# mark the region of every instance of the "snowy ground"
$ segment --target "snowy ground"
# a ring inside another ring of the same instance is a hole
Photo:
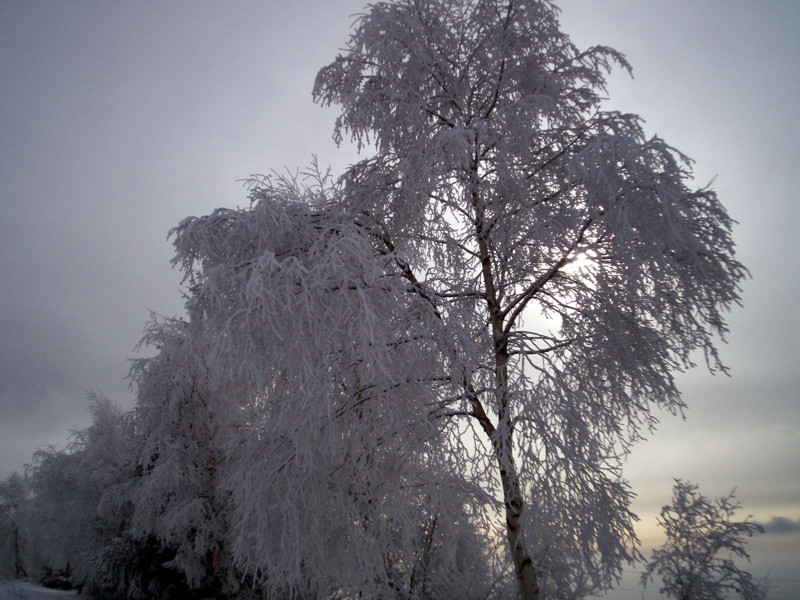
[[[0,600],[57,600],[69,598],[75,600],[80,600],[85,597],[77,595],[77,591],[66,591],[49,589],[28,582],[12,581],[0,581]]]

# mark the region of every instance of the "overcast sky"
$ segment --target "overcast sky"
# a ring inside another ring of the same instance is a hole
[[[63,444],[69,429],[88,425],[86,392],[102,392],[129,408],[133,401],[124,376],[150,310],[169,315],[182,312],[178,272],[171,269],[167,232],[184,217],[247,203],[240,179],[284,166],[303,167],[314,153],[337,174],[357,157],[351,148],[336,149],[331,139],[335,111],[314,106],[309,95],[316,71],[334,58],[362,1],[347,0],[188,2],[51,2],[0,0],[0,395],[0,478],[23,465],[42,443]],[[800,581],[800,262],[796,234],[800,213],[800,1],[791,0],[563,0],[562,26],[580,47],[604,43],[628,55],[636,77],[612,76],[609,106],[642,115],[648,129],[695,159],[698,186],[717,177],[715,188],[739,225],[735,232],[740,257],[754,277],[744,285],[743,307],[730,314],[731,334],[722,354],[733,375],[712,377],[700,369],[681,377],[689,410],[686,422],[666,415],[657,435],[633,454],[627,473],[640,497],[641,536],[645,544],[659,541],[653,518],[670,497],[673,476],[691,479],[708,495],[722,495],[735,487],[747,513],[766,523],[777,517],[771,533],[752,542],[754,572]],[[773,599],[800,597],[800,582],[778,582]]]

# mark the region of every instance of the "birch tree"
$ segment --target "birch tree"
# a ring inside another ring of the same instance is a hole
[[[466,475],[496,491],[520,597],[526,600],[561,594],[557,580],[592,590],[610,586],[624,562],[635,556],[629,488],[620,475],[621,462],[633,443],[656,425],[656,408],[678,413],[684,407],[673,376],[703,358],[712,371],[723,370],[715,344],[727,331],[724,313],[739,300],[739,284],[747,272],[734,256],[730,218],[711,188],[691,188],[691,160],[659,138],[646,135],[639,116],[603,110],[606,75],[614,65],[630,69],[623,55],[605,46],[578,49],[559,28],[556,6],[545,0],[402,0],[372,4],[357,20],[344,52],[318,74],[313,94],[319,103],[341,107],[334,138],[351,137],[369,155],[346,172],[338,210],[365,232],[371,245],[347,260],[374,266],[373,256],[383,256],[384,273],[369,280],[352,271],[346,281],[382,281],[388,271],[431,316],[438,376],[427,380],[424,398],[438,407],[433,418],[457,422],[447,432],[460,432],[460,446],[479,449],[448,454]],[[548,565],[574,565],[556,579]],[[557,543],[553,521],[570,529]],[[410,414],[410,395],[404,390],[401,413]],[[407,372],[416,381],[417,365]]]
[[[768,587],[766,581],[760,581],[736,564],[735,559],[749,560],[745,540],[764,529],[748,519],[739,522],[732,519],[741,506],[735,499],[734,493],[712,500],[701,494],[697,485],[678,479],[673,489],[672,504],[663,507],[658,521],[668,537],[665,544],[653,552],[642,576],[642,583],[646,585],[658,576],[662,581],[660,592],[678,600],[725,600],[731,592],[745,600],[762,600],[767,597]]]

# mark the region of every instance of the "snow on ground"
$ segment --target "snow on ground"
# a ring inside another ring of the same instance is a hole
[[[31,583],[19,581],[0,581],[0,600],[57,600],[69,598],[75,600],[80,600],[85,597],[77,595],[76,590],[68,591],[49,589]]]

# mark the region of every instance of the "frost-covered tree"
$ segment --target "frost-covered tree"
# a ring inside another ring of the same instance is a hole
[[[220,414],[234,415],[216,443],[225,454],[231,549],[236,564],[262,582],[268,595],[410,597],[434,593],[485,596],[503,569],[476,574],[470,565],[491,563],[493,533],[502,529],[510,571],[521,598],[577,598],[609,586],[635,551],[629,488],[620,475],[621,462],[634,442],[655,425],[657,407],[677,413],[683,406],[673,376],[702,354],[711,370],[722,369],[714,344],[726,331],[724,312],[738,301],[738,284],[747,272],[734,258],[730,219],[710,188],[691,189],[690,161],[657,137],[646,137],[638,117],[601,109],[606,73],[614,62],[628,68],[623,56],[603,46],[581,51],[559,29],[554,5],[536,0],[402,0],[372,5],[358,21],[345,53],[319,73],[314,91],[318,102],[342,106],[335,133],[376,151],[333,184],[315,170],[310,186],[276,176],[251,181],[251,206],[184,220],[173,232],[177,258],[188,284],[188,312],[199,333],[209,389],[236,388],[214,395]],[[488,551],[455,552],[477,537]]]
[[[559,28],[556,6],[545,0],[402,0],[373,4],[358,20],[344,53],[318,74],[314,92],[317,102],[341,106],[335,139],[347,137],[375,153],[347,171],[336,212],[306,216],[305,241],[265,227],[283,241],[271,260],[294,260],[299,244],[324,246],[329,263],[303,267],[323,288],[356,289],[372,303],[368,310],[351,301],[319,317],[324,326],[294,333],[308,340],[320,335],[363,337],[388,321],[380,297],[411,304],[431,333],[426,350],[406,366],[401,382],[424,387],[424,393],[403,389],[383,419],[407,420],[425,406],[440,431],[460,437],[447,454],[465,476],[499,491],[509,551],[521,598],[528,600],[583,586],[587,591],[609,586],[633,550],[629,487],[620,477],[620,463],[634,441],[655,424],[654,408],[677,412],[683,405],[673,376],[702,355],[711,370],[723,369],[714,342],[727,331],[723,313],[738,301],[738,285],[747,272],[734,258],[730,219],[713,190],[691,188],[690,160],[659,138],[646,135],[638,116],[602,110],[605,76],[614,63],[629,68],[622,54],[599,45],[581,51]],[[302,286],[279,307],[273,295],[254,290],[249,302],[274,320],[287,318],[312,290]],[[371,356],[354,356],[376,373],[393,365],[393,345],[383,342]],[[377,395],[366,397],[352,383],[341,391],[366,400],[359,407],[382,406]],[[405,287],[405,294],[382,294],[388,280]],[[560,538],[552,520],[569,525],[570,533]],[[424,419],[415,420],[416,436],[425,435]],[[570,566],[553,579],[549,565]]]
[[[125,413],[106,398],[93,395],[90,399],[92,422],[86,429],[74,431],[66,449],[44,448],[37,451],[30,469],[30,481],[33,494],[29,514],[40,578],[55,574],[67,578],[71,584],[107,598],[137,597],[134,591],[140,587],[139,573],[133,573],[136,550],[127,529],[131,509],[130,482],[135,472],[138,442],[129,413]]]
[[[136,425],[143,439],[143,448],[139,463],[142,472],[133,495],[135,506],[130,529],[139,540],[153,538],[166,548],[174,549],[176,555],[165,565],[183,574],[189,587],[228,598],[237,584],[230,567],[230,553],[226,547],[227,518],[226,491],[220,480],[225,464],[225,444],[235,412],[230,410],[234,385],[228,381],[220,387],[205,359],[202,321],[152,318],[141,343],[158,349],[156,356],[134,360],[130,376],[136,387]]]
[[[491,583],[484,568],[488,558],[477,538],[482,519],[465,508],[475,493],[465,490],[463,467],[446,452],[447,424],[440,407],[447,380],[442,376],[436,331],[442,321],[429,301],[408,291],[408,281],[391,256],[375,249],[374,238],[355,213],[347,213],[326,177],[317,173],[308,187],[281,176],[254,181],[249,209],[221,209],[206,217],[186,220],[175,230],[176,260],[185,271],[191,292],[187,306],[191,319],[204,327],[211,380],[237,383],[237,390],[218,396],[237,421],[226,435],[232,549],[238,565],[256,576],[269,595],[322,596],[359,593],[371,597],[419,597],[482,596]]]
[[[697,485],[677,478],[673,491],[672,505],[663,506],[658,522],[666,532],[667,540],[662,547],[654,551],[642,576],[644,586],[658,576],[662,583],[659,591],[677,600],[725,600],[733,593],[745,600],[762,600],[767,597],[768,587],[766,581],[760,581],[736,564],[735,559],[750,560],[746,548],[746,539],[763,530],[761,526],[748,520],[733,521],[734,514],[742,507],[735,499],[734,493],[713,500],[704,496]]]

